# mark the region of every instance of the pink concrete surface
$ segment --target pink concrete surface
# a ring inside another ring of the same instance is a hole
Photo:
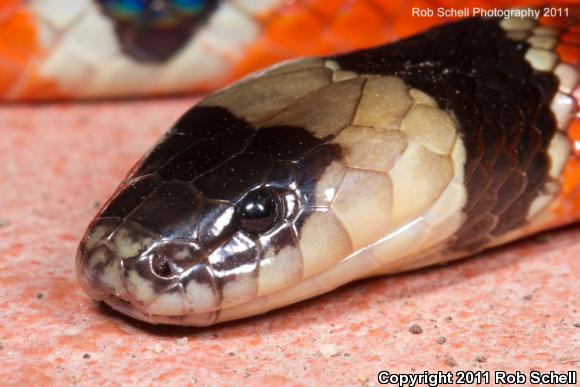
[[[195,99],[158,100],[0,107],[0,385],[272,385],[377,385],[377,371],[404,372],[474,370],[566,371],[580,369],[580,226],[572,227],[533,238],[446,266],[355,283],[324,296],[256,318],[201,329],[152,326],[125,318],[92,302],[83,292],[75,279],[74,258],[78,241],[97,208],[109,196],[128,169]]]

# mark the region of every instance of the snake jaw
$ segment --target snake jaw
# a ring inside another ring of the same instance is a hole
[[[133,304],[118,297],[114,296],[109,296],[102,301],[110,307],[118,312],[138,320],[153,324],[158,324],[179,325],[188,326],[192,325],[199,326],[205,326],[212,325],[216,320],[218,312],[195,314],[180,316],[173,316],[157,315],[146,312],[138,308]]]

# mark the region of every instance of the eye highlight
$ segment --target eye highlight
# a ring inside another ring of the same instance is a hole
[[[239,205],[241,210],[240,223],[241,229],[253,235],[263,233],[271,228],[278,218],[281,205],[277,195],[271,189],[258,189],[248,193],[244,198]]]

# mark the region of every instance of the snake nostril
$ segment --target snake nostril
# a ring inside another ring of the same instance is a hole
[[[152,259],[152,269],[154,273],[160,277],[167,278],[172,276],[176,273],[170,259],[167,255],[155,254]]]

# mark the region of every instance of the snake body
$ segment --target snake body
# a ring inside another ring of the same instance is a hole
[[[413,269],[460,258],[546,229],[577,221],[580,216],[579,143],[576,99],[579,79],[578,56],[569,55],[562,45],[579,37],[577,19],[567,16],[548,26],[531,19],[469,19],[438,27],[399,42],[345,54],[289,61],[248,77],[207,97],[186,113],[135,167],[92,223],[80,247],[77,262],[80,283],[90,295],[133,317],[150,322],[200,326],[254,315],[324,293],[356,279]]]
[[[412,16],[413,7],[435,9],[446,6],[444,1],[432,0],[427,5],[411,0],[100,0],[1,0],[0,5],[0,100],[15,101],[60,100],[146,96],[200,91],[212,91],[250,72],[281,61],[302,56],[325,55],[378,45],[408,36],[450,19],[436,14],[429,17]],[[505,0],[469,0],[470,7],[492,8],[505,7]],[[511,5],[543,5],[542,0],[510,0]],[[565,7],[554,7],[562,13]]]
[[[326,55],[285,62],[253,74],[210,95],[184,114],[134,167],[89,226],[81,242],[76,261],[78,277],[87,294],[126,314],[151,323],[202,326],[259,314],[330,291],[356,279],[409,270],[458,259],[537,232],[580,220],[580,121],[577,114],[580,95],[580,29],[578,7],[566,7],[566,14],[536,19],[470,18],[438,27],[399,41],[338,55]],[[302,54],[320,54],[365,46],[392,39],[392,29],[373,30],[372,17],[393,12],[387,1],[310,1],[306,7],[320,20],[338,20],[333,14],[343,7],[367,6],[370,10],[360,28],[369,36],[338,47],[311,43],[292,51],[290,40],[283,45],[287,51],[257,44],[253,55],[248,42],[258,39],[252,23],[268,30],[268,41],[279,39],[267,28],[285,18],[280,1],[149,1],[81,0],[74,9],[66,0],[57,0],[71,7],[58,14],[38,1],[12,1],[0,17],[0,33],[14,26],[2,20],[18,20],[20,43],[0,42],[0,60],[0,93],[5,100],[22,100],[155,94],[213,88],[258,66],[255,57],[265,58],[261,64]],[[100,27],[104,40],[90,39]],[[398,36],[417,31],[410,27]]]

